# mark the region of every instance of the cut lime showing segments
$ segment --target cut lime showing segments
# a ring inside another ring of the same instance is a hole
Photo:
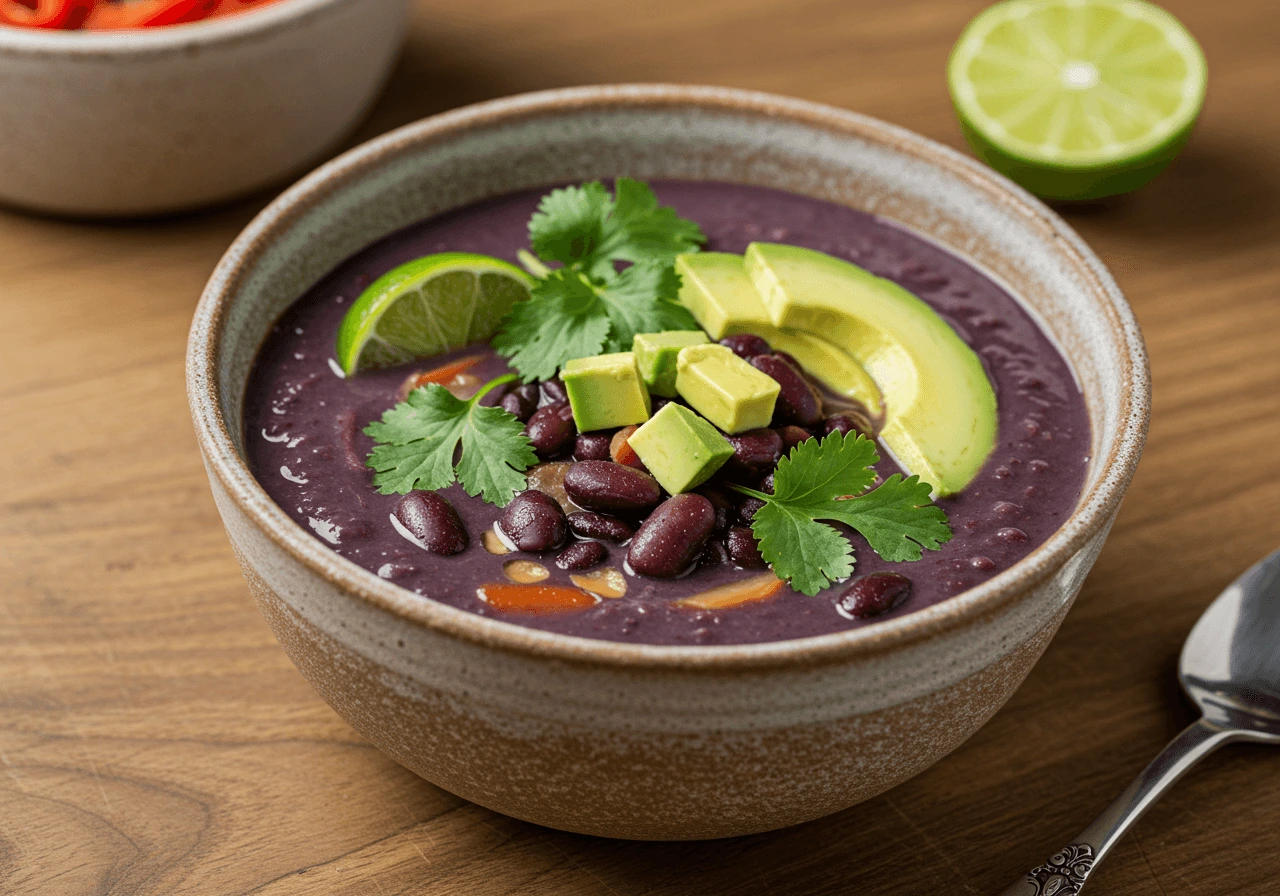
[[[1148,182],[1173,160],[1188,138],[1203,103],[1207,80],[1206,61],[1196,41],[1172,15],[1144,0],[1006,0],[986,9],[970,23],[954,48],[947,68],[951,96],[967,139],[982,160],[1036,194],[1050,199],[1085,200],[1134,190]]]
[[[348,311],[339,328],[337,339],[337,361],[349,377],[361,370],[393,366],[487,340],[516,302],[528,299],[534,280],[518,267],[500,259],[469,253],[449,252],[419,258],[394,268],[367,287]]]

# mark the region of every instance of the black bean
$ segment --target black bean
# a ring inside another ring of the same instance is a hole
[[[702,495],[688,493],[674,496],[662,503],[642,524],[630,546],[627,559],[632,570],[639,574],[671,579],[684,572],[701,553],[715,526],[715,511],[710,501]]]
[[[535,451],[541,459],[549,459],[563,454],[572,444],[576,435],[576,431],[571,408],[568,401],[544,406],[535,412],[529,419],[526,425],[526,431]]]
[[[602,562],[608,557],[608,550],[598,541],[583,541],[570,545],[559,554],[554,561],[556,566],[565,570],[580,570],[589,568]]]
[[[543,404],[553,404],[568,400],[567,392],[562,381],[557,377],[544,381],[540,384],[542,400]]]
[[[719,340],[719,344],[730,348],[735,354],[744,359],[748,359],[758,355],[766,355],[771,353],[771,349],[768,343],[759,336],[751,334],[740,334],[725,337]]]
[[[537,396],[530,398],[527,392],[522,392],[526,387],[520,387],[509,392],[502,397],[501,404],[502,409],[510,413],[522,422],[527,422],[537,409]]]
[[[421,546],[430,552],[443,555],[457,554],[467,547],[469,540],[466,530],[456,511],[447,499],[435,492],[423,491],[414,491],[402,498],[395,511],[396,518]]]
[[[582,538],[595,539],[620,544],[630,540],[634,535],[634,528],[626,522],[616,517],[590,511],[576,511],[568,515],[568,523],[573,533]]]
[[[611,435],[599,432],[592,433],[581,433],[577,435],[573,455],[574,459],[578,461],[589,460],[609,460]]]
[[[735,452],[726,465],[727,472],[759,477],[776,465],[781,455],[783,447],[782,437],[773,429],[761,428],[726,437]]]
[[[631,467],[609,461],[591,461],[575,463],[566,474],[564,483],[567,493],[578,505],[587,509],[628,513],[642,512],[656,506],[661,499],[661,487],[652,476]]]
[[[730,558],[739,567],[752,569],[765,568],[767,564],[760,553],[755,537],[751,529],[741,526],[730,528],[726,536],[726,544]]]
[[[504,509],[498,521],[498,525],[503,534],[520,550],[534,552],[548,550],[559,546],[567,539],[568,525],[563,510],[555,499],[535,489],[529,489],[516,496]]]
[[[889,611],[899,605],[909,597],[912,589],[911,580],[897,573],[879,572],[862,577],[856,580],[843,591],[837,600],[837,606],[846,614],[855,618],[863,618],[880,615]]]
[[[765,502],[759,499],[752,497],[746,497],[738,506],[738,515],[740,520],[745,524],[750,524],[758,510],[764,506]]]
[[[802,442],[814,437],[813,433],[801,427],[793,425],[787,425],[780,428],[778,431],[783,443],[783,453],[788,455],[794,447]]]
[[[751,358],[749,363],[769,376],[779,383],[780,391],[775,409],[775,419],[785,422],[794,423],[803,427],[814,426],[822,417],[821,402],[816,392],[801,372],[789,363],[776,355],[762,355]]]

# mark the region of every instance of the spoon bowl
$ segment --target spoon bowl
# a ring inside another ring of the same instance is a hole
[[[1280,551],[1276,551],[1246,571],[1210,605],[1187,637],[1180,659],[1179,675],[1182,686],[1209,722],[1238,730],[1243,737],[1269,743],[1280,742]]]

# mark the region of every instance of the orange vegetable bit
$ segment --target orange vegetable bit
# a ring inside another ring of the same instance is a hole
[[[444,385],[476,365],[484,359],[484,355],[470,355],[448,364],[429,370],[417,375],[412,384],[412,388],[418,388],[432,383]]]
[[[744,580],[717,587],[675,602],[676,606],[707,610],[725,609],[763,600],[773,596],[781,589],[783,582],[772,573],[763,573]]]
[[[524,615],[558,614],[584,610],[599,602],[598,598],[576,588],[537,584],[514,584],[490,583],[477,588],[477,595],[487,604],[504,613]]]

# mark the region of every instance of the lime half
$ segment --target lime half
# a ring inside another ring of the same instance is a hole
[[[360,370],[393,366],[487,340],[515,303],[529,298],[533,279],[521,269],[503,260],[478,254],[450,252],[422,257],[396,267],[369,285],[344,316],[337,335],[337,360],[346,375],[353,375]]]
[[[953,50],[948,67],[949,87],[960,122],[973,149],[985,162],[1036,194],[1053,199],[1091,199],[1138,189],[1168,165],[1185,144],[1203,103],[1207,79],[1206,61],[1196,41],[1172,15],[1145,0],[1006,0],[986,9],[969,24]]]

